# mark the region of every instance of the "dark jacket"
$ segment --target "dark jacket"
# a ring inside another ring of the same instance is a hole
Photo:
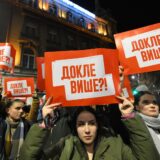
[[[59,117],[53,129],[50,130],[50,133],[47,138],[45,143],[44,148],[45,148],[51,145],[51,144],[55,144],[63,137],[67,136],[67,135],[71,134],[71,131],[69,123],[69,113],[68,113],[66,108],[63,108],[59,109]]]
[[[152,140],[148,131],[145,125],[140,116],[136,115],[135,118],[123,120],[124,125],[128,128],[129,134],[130,134],[131,146],[125,145],[120,137],[121,136],[113,137],[101,137],[97,145],[94,156],[94,160],[159,160],[160,158]],[[26,138],[26,139],[21,149],[20,156],[20,160],[39,160],[43,154],[44,160],[50,160],[48,159],[57,160],[88,160],[87,154],[78,138],[72,135],[61,139],[56,145],[52,145],[44,150],[42,150],[43,145],[47,137],[49,130],[40,128],[38,125],[33,125],[33,126]]]
[[[4,119],[0,119],[0,160],[2,160],[2,156],[4,156],[3,159],[5,160],[5,135],[7,127],[7,125]],[[33,123],[31,123],[28,121],[24,119],[23,118],[24,128],[24,138],[25,138],[32,124]]]

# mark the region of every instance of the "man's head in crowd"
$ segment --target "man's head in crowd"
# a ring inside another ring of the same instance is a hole
[[[144,115],[152,117],[158,117],[159,113],[159,107],[157,103],[156,97],[151,92],[147,91],[142,91],[138,92],[134,97],[135,97],[135,101],[134,104],[136,108],[136,110]]]
[[[7,117],[12,121],[19,121],[20,120],[22,116],[24,111],[23,112],[23,108],[25,104],[22,100],[16,99],[15,100],[8,102],[6,106]]]

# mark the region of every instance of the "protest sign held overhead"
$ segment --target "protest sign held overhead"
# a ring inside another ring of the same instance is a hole
[[[13,78],[9,77],[11,78],[5,78],[4,81],[5,89],[5,93],[8,93],[6,92],[11,93],[7,96],[12,97],[28,97],[32,96],[32,94],[34,90],[34,78],[22,77],[24,78],[20,77],[22,78],[17,77],[19,78]]]
[[[78,106],[82,105],[103,104],[114,103],[118,102],[114,95],[119,93],[119,86],[118,88],[119,83],[118,62],[118,55],[117,50],[111,49],[100,49],[93,49],[83,50],[69,51],[47,52],[45,54],[45,64],[46,70],[45,68],[46,81],[45,79],[47,97],[53,96],[53,102],[61,102],[63,106]]]
[[[7,43],[0,43],[0,70],[2,70],[8,72],[13,72],[14,69],[15,57],[16,52],[12,45]]]
[[[37,87],[40,91],[44,91],[45,89],[45,70],[44,57],[38,57],[36,58],[37,64]]]
[[[131,74],[147,72],[151,71],[160,70],[160,23],[159,23],[133,30],[121,33],[119,33],[114,35],[117,48],[119,51],[119,56],[121,64],[124,68],[124,74]]]

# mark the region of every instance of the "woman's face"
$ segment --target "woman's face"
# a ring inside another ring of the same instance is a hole
[[[148,116],[153,117],[158,117],[159,113],[159,108],[157,104],[156,98],[152,95],[148,94],[143,94],[145,95],[141,96],[137,107],[137,110],[141,113]]]
[[[10,106],[9,110],[8,108],[8,116],[11,120],[15,121],[20,120],[21,116],[22,118],[24,103],[22,102],[15,102],[11,105],[13,106]]]
[[[93,144],[95,139],[97,135],[97,128],[98,130],[97,122],[95,116],[91,113],[87,111],[84,111],[82,112],[78,115],[76,125],[78,136],[82,142],[86,145],[91,145]]]

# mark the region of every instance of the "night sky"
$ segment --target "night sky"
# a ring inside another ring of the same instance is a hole
[[[114,18],[117,22],[117,26],[118,32],[121,32],[138,28],[153,24],[160,22],[160,8],[158,4],[158,0],[152,0],[148,1],[144,0],[130,0],[126,1],[112,0],[108,1],[104,0],[98,0],[100,1],[100,5],[104,7],[106,9],[110,8],[111,9],[111,13]],[[107,5],[105,3],[106,1]]]
[[[103,6],[104,9],[106,10],[110,9],[111,14],[113,18],[117,21],[117,28],[118,32],[121,32],[130,30],[142,27],[156,23],[160,22],[160,7],[158,3],[159,0],[149,0],[151,1],[143,0],[126,0],[128,1],[120,0],[99,0],[101,8]],[[89,10],[92,12],[94,12],[94,0],[70,0]]]

